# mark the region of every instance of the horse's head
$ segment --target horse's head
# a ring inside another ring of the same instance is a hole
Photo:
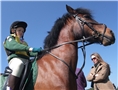
[[[104,24],[99,23],[92,18],[92,15],[91,15],[89,10],[87,9],[77,8],[79,9],[74,9],[71,7],[67,5],[66,4],[66,8],[69,13],[75,18],[75,22],[78,23],[75,25],[79,25],[78,26],[81,30],[82,31],[77,30],[77,29],[76,27],[74,31],[76,34],[76,36],[78,32],[80,33],[81,31],[81,39],[83,36],[86,37],[93,36],[93,38],[91,38],[87,41],[95,43],[100,43],[104,45],[105,46],[113,44],[115,41],[115,37],[113,32]]]

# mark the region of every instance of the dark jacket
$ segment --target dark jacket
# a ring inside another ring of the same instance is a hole
[[[76,78],[77,86],[77,90],[85,90],[85,88],[87,85],[86,79],[84,75],[83,71],[81,71],[80,74],[79,73],[77,80]],[[77,74],[80,70],[78,67],[76,70],[76,76]]]

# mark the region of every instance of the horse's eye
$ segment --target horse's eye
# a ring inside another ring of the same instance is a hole
[[[90,16],[86,15],[84,15],[84,18],[90,19]]]

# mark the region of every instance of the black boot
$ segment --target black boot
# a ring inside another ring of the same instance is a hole
[[[10,75],[9,78],[8,82],[8,86],[9,86],[11,90],[19,90],[20,80],[20,78],[12,75]]]

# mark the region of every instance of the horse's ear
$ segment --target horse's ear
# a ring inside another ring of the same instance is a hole
[[[71,14],[76,14],[76,11],[71,7],[67,5],[66,6],[67,11]]]

